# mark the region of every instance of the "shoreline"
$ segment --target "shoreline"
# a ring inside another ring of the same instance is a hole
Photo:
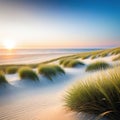
[[[18,64],[28,64],[29,63],[30,64],[43,62],[48,61],[51,59],[55,59],[58,58],[62,56],[70,55],[73,53],[53,53],[49,54],[32,54],[18,55],[0,55],[1,61],[0,59],[0,64],[3,65]]]
[[[47,80],[49,79],[44,76],[40,75],[37,77],[41,80],[35,83],[28,81],[23,81],[18,77],[18,73],[12,74],[7,74],[5,75],[7,79],[11,86],[10,88],[6,87],[7,88],[0,88],[2,93],[3,94],[0,93],[1,97],[0,102],[0,111],[1,111],[0,115],[0,119],[5,120],[11,120],[15,119],[20,120],[24,120],[28,119],[37,120],[41,119],[46,120],[79,120],[79,119],[83,120],[87,120],[90,116],[82,117],[83,113],[79,116],[74,112],[67,112],[64,106],[64,101],[63,99],[65,95],[67,90],[78,81],[85,78],[90,75],[95,73],[87,73],[85,70],[87,66],[88,65],[93,62],[97,61],[101,61],[103,60],[109,63],[114,63],[116,64],[117,62],[111,60],[120,54],[114,55],[108,55],[104,57],[94,58],[96,59],[91,59],[91,57],[84,59],[81,58],[89,55],[87,54],[91,52],[87,52],[87,53],[72,54],[72,55],[63,56],[43,62],[43,63],[59,65],[59,60],[64,58],[68,60],[69,57],[73,59],[74,58],[85,63],[85,66],[81,67],[72,68],[66,68],[62,66],[62,67],[65,71],[66,75],[59,75],[55,77],[53,77],[53,81]],[[37,71],[37,67],[32,70]],[[75,57],[80,56],[82,57],[77,58]],[[6,68],[9,65],[5,65]],[[95,53],[95,51],[91,53]]]
[[[73,57],[73,58],[77,56],[79,56],[79,58],[81,58],[89,55],[90,54],[97,54],[95,53],[99,54],[103,52],[104,54],[104,51],[111,52],[115,50],[116,49],[120,50],[118,49],[120,49],[119,47],[115,48],[101,50],[98,50],[85,52],[77,53],[70,53],[66,55],[65,56],[62,52],[62,56],[60,52],[60,56],[56,57],[56,56],[53,58],[47,58],[47,60],[43,59],[43,60],[41,63],[40,61],[38,62],[33,61],[32,63],[26,62],[28,63],[19,63],[19,64],[14,62],[14,60],[11,64],[9,63],[5,64],[7,63],[2,64],[4,63],[1,64],[0,62],[0,67],[3,66],[7,66],[5,67],[12,65],[22,65],[26,64],[24,65],[28,64],[26,65],[35,64],[41,64],[53,62],[63,58],[69,57]],[[29,55],[32,57],[33,57],[33,55]],[[39,55],[38,53],[37,56]],[[22,55],[25,56],[27,55]],[[56,55],[58,55],[57,53]],[[85,59],[87,59],[86,57]],[[94,59],[96,59],[95,57]]]

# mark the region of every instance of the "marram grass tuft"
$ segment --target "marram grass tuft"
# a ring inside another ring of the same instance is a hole
[[[66,107],[73,111],[79,112],[83,112],[109,118],[111,120],[117,120],[119,119],[120,115],[120,67],[116,67],[106,70],[100,71],[93,75],[94,76],[89,76],[88,78],[81,80],[70,89],[67,92],[65,98],[65,103]],[[116,119],[117,117],[118,119]]]

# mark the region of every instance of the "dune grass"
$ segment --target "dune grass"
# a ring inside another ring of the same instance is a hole
[[[65,67],[76,67],[82,65],[83,67],[84,63],[74,59],[62,59],[61,61],[60,59],[60,63],[59,61],[60,65],[63,65]]]
[[[100,57],[104,57],[108,56],[109,53],[107,52],[102,52],[104,53],[100,54]]]
[[[55,65],[51,65],[43,64],[45,65],[40,65],[38,68],[38,73],[43,75],[50,80],[53,80],[53,76],[56,76],[60,74],[65,74],[64,70],[59,66]]]
[[[120,54],[120,47],[116,48],[115,48],[112,50],[111,51],[112,56],[114,54],[115,55]]]
[[[65,62],[66,58],[64,59],[60,59],[59,61],[60,66],[61,65]]]
[[[97,57],[98,56],[95,55],[91,56],[91,59],[96,59]]]
[[[120,55],[116,57],[112,60],[115,61],[120,61]]]
[[[6,68],[6,73],[9,74],[14,74],[18,71],[18,67],[16,66],[11,66]]]
[[[37,76],[36,72],[34,72],[31,68],[27,67],[21,67],[18,72],[19,73],[19,77],[22,79],[29,79],[35,81],[35,80],[39,80],[38,76]]]
[[[36,63],[37,64],[33,64],[27,65],[31,68],[33,68],[33,69],[38,67],[40,65]]]
[[[63,59],[77,59],[82,58],[80,59],[84,58],[82,59],[86,58],[85,59],[91,56],[97,56],[95,58],[97,57],[97,58],[106,55],[104,54],[111,55],[115,55],[120,54],[120,47],[116,47],[118,48],[114,48],[108,49],[98,50],[86,52],[74,54],[72,55],[64,56],[50,60],[44,62],[32,64],[14,64],[4,65],[0,65],[0,70],[4,71],[5,73],[6,68],[12,66],[16,66],[20,67],[24,66],[28,66],[32,68],[36,68],[37,67],[41,64],[42,66],[42,64],[46,64],[51,63],[57,61],[61,61]],[[92,57],[90,58],[92,59]],[[94,59],[94,57],[93,58]]]
[[[83,59],[87,59],[91,56],[89,55],[84,55],[86,56],[82,56],[81,59],[85,60]]]
[[[109,70],[100,71],[92,76],[90,76],[87,78],[83,80],[81,80],[70,89],[67,93],[65,97],[65,104],[69,109],[73,111],[82,112],[99,115],[103,117],[104,116],[109,117],[107,118],[112,118],[112,120],[118,116],[120,117],[120,67],[114,67],[116,68],[107,69]]]
[[[91,63],[91,64],[87,66],[86,71],[93,71],[106,69],[110,67],[111,66],[107,63],[103,61],[96,61],[98,62]]]
[[[116,55],[120,53],[120,47],[116,48],[115,48],[103,50],[100,54],[100,57],[106,57],[108,55]]]
[[[68,59],[70,58],[66,59],[68,58],[61,60],[60,59],[60,63],[59,61],[60,65],[64,65],[62,66],[67,67],[68,64],[72,61],[74,60],[72,59]]]
[[[8,83],[3,72],[1,70],[0,72],[0,84],[7,83]]]

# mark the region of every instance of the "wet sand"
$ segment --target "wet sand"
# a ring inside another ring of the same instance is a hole
[[[58,58],[62,56],[70,55],[73,53],[69,54],[71,53],[53,53],[55,54],[51,53],[53,54],[32,54],[18,55],[11,55],[13,54],[5,55],[0,55],[0,64],[26,64],[30,63],[28,64],[33,63],[38,63],[50,60],[56,58]]]

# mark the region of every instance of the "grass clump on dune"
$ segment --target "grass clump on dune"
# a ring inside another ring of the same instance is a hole
[[[61,65],[65,66],[63,67],[68,67],[71,61],[75,60],[73,59],[65,59]]]
[[[38,68],[38,73],[43,75],[49,79],[51,80],[54,78],[52,77],[60,74],[65,74],[64,70],[59,66],[55,65],[40,65]]]
[[[21,79],[29,79],[35,81],[35,80],[39,80],[38,76],[37,75],[31,68],[27,67],[21,67],[18,72]]]
[[[120,54],[120,47],[116,48],[114,48],[111,52],[112,55],[115,55]]]
[[[108,56],[108,53],[103,53],[99,56],[101,57],[105,57]]]
[[[106,69],[110,67],[111,66],[107,63],[103,61],[98,61],[94,63],[91,63],[91,64],[87,66],[86,71],[93,71]]]
[[[91,56],[89,55],[85,55],[87,56],[83,56],[82,59],[85,60],[83,59],[87,59]]]
[[[0,70],[4,71],[5,73],[6,68],[12,66],[16,66],[20,67],[24,66],[28,66],[32,68],[36,68],[37,67],[41,64],[48,64],[59,60],[60,61],[62,62],[63,61],[67,59],[79,59],[79,58],[83,59],[81,58],[85,59],[90,57],[91,57],[91,58],[92,59],[96,58],[97,57],[98,58],[98,57],[102,56],[111,55],[115,55],[120,54],[120,47],[116,48],[107,49],[99,50],[101,49],[98,50],[86,52],[74,54],[72,55],[64,56],[50,60],[40,63],[30,64],[19,64],[13,65],[15,64],[4,65],[0,65]],[[92,57],[91,56],[97,56],[95,57]],[[61,64],[63,63],[59,63]]]
[[[0,72],[0,84],[7,83],[8,83],[3,72],[1,70]]]
[[[31,64],[29,65],[28,63],[28,67],[33,68],[33,69],[38,67],[39,64],[37,63],[35,64]]]
[[[6,68],[6,73],[9,74],[14,74],[18,71],[18,67],[16,66],[11,66]]]
[[[60,64],[64,66],[65,67],[76,67],[80,65],[84,65],[85,64],[77,60],[73,59],[64,59],[60,61]]]
[[[90,58],[92,59],[96,59],[97,57],[98,56],[94,55]]]
[[[62,65],[66,60],[66,58],[62,58],[64,59],[60,59],[59,64]]]
[[[116,57],[112,60],[115,61],[119,61],[120,59],[120,55]]]
[[[77,60],[73,60],[69,62],[70,63],[65,66],[68,67],[76,67],[80,65],[84,65],[85,64]]]
[[[68,91],[65,97],[65,101],[66,105],[70,110],[80,112],[84,112],[86,113],[99,115],[99,117],[101,117],[105,116],[109,118],[111,118],[111,120],[117,120],[118,116],[120,117],[120,67],[115,67],[117,68],[114,68],[103,71],[98,72],[98,74],[96,75],[91,76],[84,80],[82,80],[75,85]]]

